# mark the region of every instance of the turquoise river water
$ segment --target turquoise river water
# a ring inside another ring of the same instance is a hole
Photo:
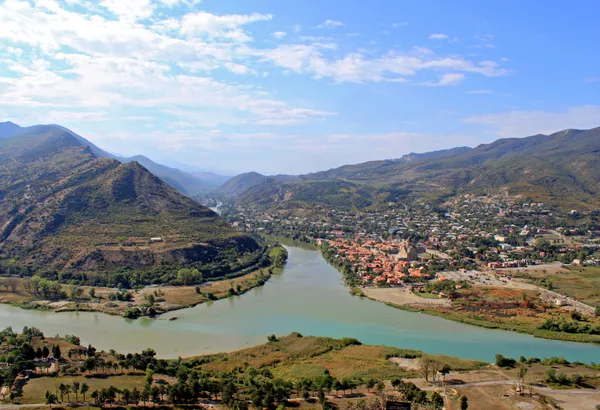
[[[307,335],[342,337],[355,337],[364,343],[402,347],[492,362],[496,353],[512,356],[540,357],[563,356],[571,361],[600,362],[600,345],[573,343],[539,339],[526,335],[503,331],[485,329],[462,324],[423,314],[403,311],[366,299],[351,296],[343,285],[340,273],[328,264],[317,251],[288,246],[289,259],[283,273],[274,275],[263,287],[256,288],[243,295],[170,313],[179,317],[177,321],[144,319],[130,320],[98,313],[84,312],[56,313],[22,309],[0,304],[0,327],[12,326],[19,330],[24,326],[36,326],[49,335],[77,334],[87,346],[88,342],[104,350],[112,348],[123,353],[139,351],[148,347],[155,349],[161,357],[188,356],[234,350],[266,342],[266,336],[271,334],[284,335],[295,331]]]

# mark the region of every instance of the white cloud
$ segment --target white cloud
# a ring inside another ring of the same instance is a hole
[[[394,28],[398,28],[407,26],[410,24],[407,22],[395,22],[397,23],[393,23],[392,26]]]
[[[100,5],[106,8],[120,19],[133,22],[139,19],[144,19],[150,17],[153,13],[153,6],[150,2],[150,0],[101,0]]]
[[[325,21],[317,26],[317,28],[323,28],[332,29],[344,26],[345,24],[342,22],[334,20],[329,20],[329,19]]]
[[[434,34],[436,33],[429,35],[429,39],[438,40],[448,40],[450,37],[446,34],[440,34],[442,33]]]
[[[238,74],[247,74],[251,73],[256,74],[255,70],[251,69],[247,66],[240,64],[230,62],[226,62],[225,64],[224,62],[224,67],[233,73]]]
[[[438,57],[429,49],[414,49],[411,53],[400,54],[393,52],[374,58],[370,58],[360,53],[351,53],[340,59],[328,59],[324,53],[331,46],[320,42],[307,45],[289,44],[281,45],[274,49],[263,51],[261,54],[283,68],[299,73],[308,73],[313,75],[317,78],[331,78],[337,82],[351,82],[360,83],[365,82],[400,81],[408,81],[407,77],[414,76],[421,71],[449,71],[443,75],[455,73],[455,75],[441,78],[447,85],[450,80],[456,82],[459,78],[456,72],[465,73],[475,73],[490,77],[507,75],[511,71],[499,67],[498,63],[491,61],[474,62],[457,57]]]
[[[431,34],[428,38],[432,40],[444,40],[449,42],[452,43],[458,42],[458,38],[457,37],[453,37],[453,38],[446,34],[440,33],[433,33],[435,34]]]
[[[246,41],[250,40],[250,36],[241,28],[248,24],[261,21],[271,20],[273,16],[258,13],[254,13],[247,15],[216,15],[202,11],[185,14],[181,21],[181,33],[188,36],[213,37],[228,38],[232,40],[242,41]]]
[[[461,83],[465,79],[465,75],[460,73],[450,73],[441,75],[437,82],[425,82],[421,85],[432,86],[446,86],[457,85]]]
[[[586,106],[574,107],[562,112],[538,111],[514,111],[475,116],[464,118],[461,122],[482,125],[489,128],[498,135],[504,137],[520,137],[538,134],[549,134],[564,129],[574,128],[577,129],[587,129],[600,126],[600,106],[594,105],[588,105]]]
[[[584,82],[589,83],[591,83],[600,82],[600,76],[598,77],[588,77],[584,79]]]
[[[201,3],[201,0],[156,0],[154,1],[161,5],[166,7],[173,8],[179,6],[186,6],[190,7]]]
[[[273,32],[272,35],[274,37],[280,39],[286,36],[287,34],[286,32],[282,31],[276,31],[278,32]]]

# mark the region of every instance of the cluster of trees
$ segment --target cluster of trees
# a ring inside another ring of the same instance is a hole
[[[0,357],[0,363],[5,363],[6,365],[0,372],[0,384],[11,385],[19,374],[26,370],[32,370],[36,367],[35,361],[52,357],[56,360],[60,359],[62,354],[59,345],[54,345],[49,348],[46,344],[36,349],[32,346],[32,337],[44,337],[42,332],[38,329],[33,327],[24,327],[22,334],[15,333],[11,327],[9,327],[0,332],[0,340],[3,346],[3,353]]]
[[[81,286],[110,287],[122,289],[131,289],[152,284],[160,284],[181,285],[187,283],[191,285],[199,283],[206,279],[216,279],[240,276],[254,269],[267,266],[271,263],[266,245],[255,251],[245,251],[234,249],[216,252],[206,257],[210,259],[210,263],[199,261],[186,268],[165,264],[148,269],[139,269],[123,268],[117,271],[99,272],[95,274],[80,273],[67,270],[60,272],[40,266],[21,266],[15,259],[14,263],[0,264],[0,276],[13,275],[24,277],[33,277],[36,287],[31,289],[31,293],[46,299],[62,299],[67,296],[63,293],[59,293],[60,289],[59,284],[67,284],[75,286]]]
[[[252,367],[238,368],[225,372],[199,370],[199,366],[213,358],[164,360],[156,358],[156,353],[150,348],[139,353],[123,355],[112,350],[108,353],[100,352],[89,345],[75,349],[80,358],[79,362],[68,362],[60,371],[69,374],[113,373],[136,370],[145,372],[143,387],[123,388],[112,386],[92,391],[88,383],[76,380],[70,384],[60,383],[54,392],[46,391],[46,404],[51,406],[57,403],[87,403],[91,398],[97,406],[112,405],[126,405],[142,403],[186,405],[197,403],[199,399],[221,400],[223,405],[236,410],[247,410],[250,405],[271,410],[286,403],[293,395],[309,400],[318,400],[324,408],[330,408],[325,396],[332,392],[352,392],[361,386],[381,392],[385,389],[384,382],[373,379],[364,380],[348,377],[337,379],[326,370],[318,377],[301,379],[294,382],[273,376],[268,368],[257,369]],[[17,335],[9,328],[0,333],[3,346],[11,346],[7,356],[0,357],[0,361],[9,362],[14,366],[21,362],[13,371],[15,376],[22,370],[34,368],[35,357],[47,358],[51,354],[56,359],[60,359],[62,354],[58,346],[52,346],[51,352],[47,345],[34,350],[31,346],[31,337],[44,335],[36,328],[25,328],[22,335]],[[435,393],[428,399],[427,395],[413,384],[394,378],[391,385],[404,395],[405,399],[411,402],[430,405],[434,409],[441,409],[444,401]],[[176,380],[169,384],[154,375],[170,376]],[[344,339],[342,345],[360,344],[356,339]],[[428,370],[436,371],[436,364],[429,360]],[[3,381],[12,382],[2,373]],[[71,350],[68,357],[74,357]]]
[[[428,282],[425,287],[425,290],[430,293],[435,291],[438,292],[451,292],[457,289],[457,285],[463,288],[470,288],[471,286],[469,282],[465,280],[456,281],[452,280],[445,281],[438,281]]]
[[[563,319],[559,319],[549,318],[540,325],[538,329],[541,329],[559,332],[574,333],[583,334],[600,335],[600,325],[594,325],[585,322],[581,322],[577,320],[571,321],[567,321]]]
[[[276,245],[271,248],[268,255],[272,266],[276,268],[283,268],[283,267],[287,261],[288,257],[288,253],[286,249],[282,246]]]
[[[585,385],[583,376],[579,374],[574,374],[570,376],[563,373],[557,373],[555,369],[552,368],[547,370],[546,375],[546,382],[552,385],[567,386],[574,386],[579,387]]]
[[[23,287],[28,293],[41,298],[51,300],[57,300],[66,298],[67,294],[63,291],[59,282],[41,277],[37,275],[23,281]]]

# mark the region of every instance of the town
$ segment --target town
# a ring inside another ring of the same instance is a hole
[[[360,277],[361,283],[397,286],[405,282],[444,277],[436,273],[451,270],[490,270],[506,268],[515,268],[556,263],[579,265],[599,265],[600,231],[574,228],[579,214],[575,209],[562,216],[557,210],[548,208],[543,204],[503,195],[479,197],[464,195],[436,208],[418,201],[410,207],[403,204],[389,204],[389,209],[382,211],[361,212],[327,209],[266,211],[261,209],[232,208],[224,215],[240,230],[289,237],[296,240],[312,242],[320,246],[324,244],[335,249],[337,258],[350,265]],[[568,228],[559,223],[569,223]]]

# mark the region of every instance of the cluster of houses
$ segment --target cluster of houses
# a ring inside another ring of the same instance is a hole
[[[480,196],[468,195],[458,196],[436,208],[419,199],[407,204],[390,202],[387,209],[366,211],[327,208],[321,204],[308,209],[234,208],[230,220],[238,229],[286,236],[308,241],[322,240],[327,241],[340,250],[340,256],[360,264],[359,269],[367,281],[392,284],[411,274],[407,269],[414,269],[413,262],[427,266],[428,260],[418,262],[420,254],[427,253],[437,260],[452,266],[477,265],[491,269],[506,268],[519,268],[533,264],[562,260],[564,255],[577,252],[577,246],[564,244],[550,254],[535,247],[535,240],[540,236],[557,238],[556,242],[563,242],[564,236],[574,234],[573,230],[550,226],[540,226],[540,221],[551,220],[558,211],[541,203],[514,198],[506,194]],[[589,265],[600,263],[595,259],[589,256],[574,262]],[[405,243],[406,238],[414,238],[412,243]],[[600,246],[591,242],[585,246]],[[408,268],[403,262],[409,262]]]
[[[419,250],[409,240],[399,241],[390,241],[378,242],[374,240],[363,240],[356,238],[351,240],[346,239],[326,240],[329,246],[335,249],[337,258],[342,262],[348,263],[356,270],[364,284],[369,284],[397,286],[409,280],[421,281],[431,279],[431,275],[426,272],[422,263],[419,259]],[[321,244],[324,240],[318,239],[316,243]]]

